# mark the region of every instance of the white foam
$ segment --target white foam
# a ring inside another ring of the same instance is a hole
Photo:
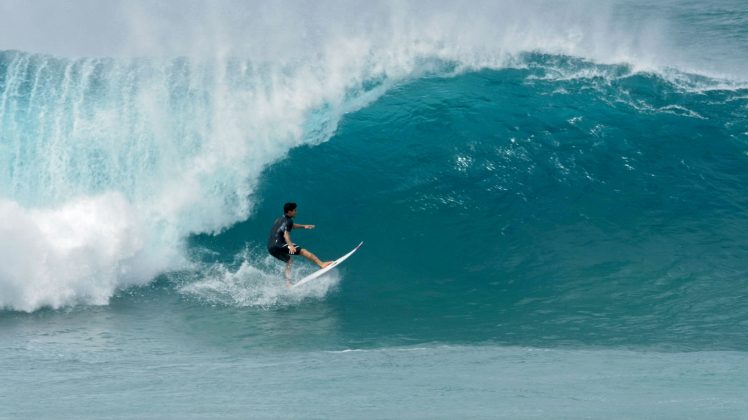
[[[180,293],[214,304],[232,306],[270,308],[297,304],[305,299],[320,299],[327,295],[339,282],[341,278],[339,272],[335,270],[314,282],[299,288],[287,288],[283,274],[278,268],[283,266],[271,257],[261,256],[259,252],[245,252],[237,269],[229,265],[218,263],[197,269],[190,274],[179,288]],[[314,266],[307,263],[298,257],[293,264],[292,277],[298,279],[314,270]]]
[[[50,210],[28,210],[11,201],[0,200],[0,307],[29,311],[45,306],[56,308],[74,303],[105,304],[117,288],[143,283],[176,260],[176,254],[169,255],[169,249],[148,249],[147,232],[129,204],[116,192],[96,197],[76,200]]]

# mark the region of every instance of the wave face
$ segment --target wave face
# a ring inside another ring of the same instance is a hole
[[[480,339],[526,345],[562,343],[672,347],[683,349],[745,349],[744,330],[748,314],[742,302],[748,281],[745,261],[748,256],[748,172],[748,98],[746,90],[690,90],[652,74],[629,74],[625,68],[596,66],[547,56],[534,56],[526,69],[486,70],[451,78],[427,77],[396,88],[365,109],[345,117],[333,140],[314,148],[294,149],[286,160],[268,169],[257,192],[263,199],[254,217],[217,237],[194,237],[193,246],[231,255],[245,239],[260,243],[283,202],[293,197],[300,203],[298,221],[318,224],[316,231],[295,233],[294,239],[323,256],[335,256],[362,238],[366,245],[346,265],[339,293],[327,297],[345,317],[351,334],[364,341],[373,337],[407,337],[421,341]],[[201,298],[228,305],[256,306],[261,293],[216,299],[205,289]],[[596,77],[557,77],[561,67],[584,67]],[[211,276],[210,282],[233,285],[234,277]],[[257,251],[241,261],[262,261],[262,253]]]
[[[31,45],[0,55],[0,308],[28,311],[82,304],[105,304],[120,290],[147,284],[162,273],[182,295],[213,304],[267,307],[323,298],[342,308],[358,301],[349,324],[387,335],[391,328],[426,339],[481,337],[614,343],[627,340],[734,348],[744,344],[739,332],[748,316],[736,291],[745,290],[746,217],[746,92],[744,24],[748,12],[739,1],[710,4],[710,14],[665,3],[653,11],[634,1],[608,4],[536,2],[482,3],[458,11],[444,5],[386,4],[358,11],[342,5],[322,11],[302,3],[290,11],[269,6],[248,11],[232,3],[187,3],[184,16],[144,3],[112,3],[130,23],[118,55],[100,56],[112,40],[80,45],[81,51],[66,51],[55,45]],[[367,244],[345,270],[312,290],[291,294],[279,284],[277,266],[262,250],[266,232],[281,203],[294,199],[318,229],[297,239],[321,256],[333,257],[362,239]],[[680,54],[681,32],[696,24],[708,28],[703,38],[724,40]],[[387,308],[387,313],[372,321],[372,305]]]

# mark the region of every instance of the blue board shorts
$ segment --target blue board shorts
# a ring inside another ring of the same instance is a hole
[[[296,245],[296,254],[289,254],[289,249],[287,245],[282,246],[275,246],[268,248],[269,253],[274,257],[284,262],[289,263],[291,255],[299,255],[303,247]]]

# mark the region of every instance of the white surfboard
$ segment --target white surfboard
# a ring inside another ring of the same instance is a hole
[[[333,263],[326,267],[318,270],[298,281],[298,282],[291,286],[291,289],[302,285],[323,275],[340,264],[341,263],[348,258],[362,246],[363,241],[354,248],[354,249],[349,252],[336,260]]]

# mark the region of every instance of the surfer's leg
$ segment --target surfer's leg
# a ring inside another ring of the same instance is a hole
[[[284,272],[285,278],[287,283],[287,287],[291,285],[290,279],[291,281],[291,265],[292,261],[293,260],[289,259],[286,264],[286,266]]]
[[[270,254],[277,259],[282,261],[286,263],[284,271],[284,275],[286,279],[288,287],[290,286],[291,274],[291,257],[288,253],[287,248],[277,247],[269,247],[268,250]]]
[[[300,254],[309,260],[313,262],[319,266],[320,268],[324,268],[333,263],[330,261],[322,262],[317,256],[305,249],[301,249],[301,250]]]

